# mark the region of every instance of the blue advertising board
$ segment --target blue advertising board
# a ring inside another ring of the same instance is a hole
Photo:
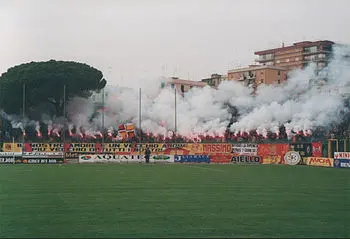
[[[208,155],[175,155],[174,160],[174,162],[181,163],[210,163],[210,156]]]
[[[335,159],[334,162],[334,167],[339,168],[350,168],[350,159]]]

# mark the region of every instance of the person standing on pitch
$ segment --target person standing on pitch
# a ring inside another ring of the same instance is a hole
[[[150,159],[151,152],[148,146],[146,148],[145,155],[146,163],[149,163],[149,159]]]

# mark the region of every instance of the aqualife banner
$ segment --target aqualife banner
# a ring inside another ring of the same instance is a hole
[[[136,162],[144,162],[145,160],[143,155],[129,155],[109,154],[87,154],[85,155],[80,155],[79,158],[79,163],[118,163],[125,162],[129,163]]]

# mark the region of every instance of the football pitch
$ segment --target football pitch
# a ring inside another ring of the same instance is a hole
[[[131,164],[87,165],[0,165],[0,237],[146,237],[310,237],[350,237],[350,169],[318,168],[302,166],[272,165],[197,165],[175,164],[169,165],[161,164],[153,165]]]

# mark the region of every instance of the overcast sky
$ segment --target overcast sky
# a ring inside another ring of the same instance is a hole
[[[350,1],[344,0],[321,1],[317,0],[148,0],[0,0],[0,72],[5,72],[9,67],[26,62],[54,59],[61,60],[72,60],[86,63],[100,69],[111,84],[129,85],[145,77],[165,75],[170,76],[178,76],[185,79],[199,80],[215,72],[225,74],[230,69],[252,63],[254,59],[254,51],[281,46],[282,40],[287,45],[304,40],[331,40],[342,43],[350,43]]]

